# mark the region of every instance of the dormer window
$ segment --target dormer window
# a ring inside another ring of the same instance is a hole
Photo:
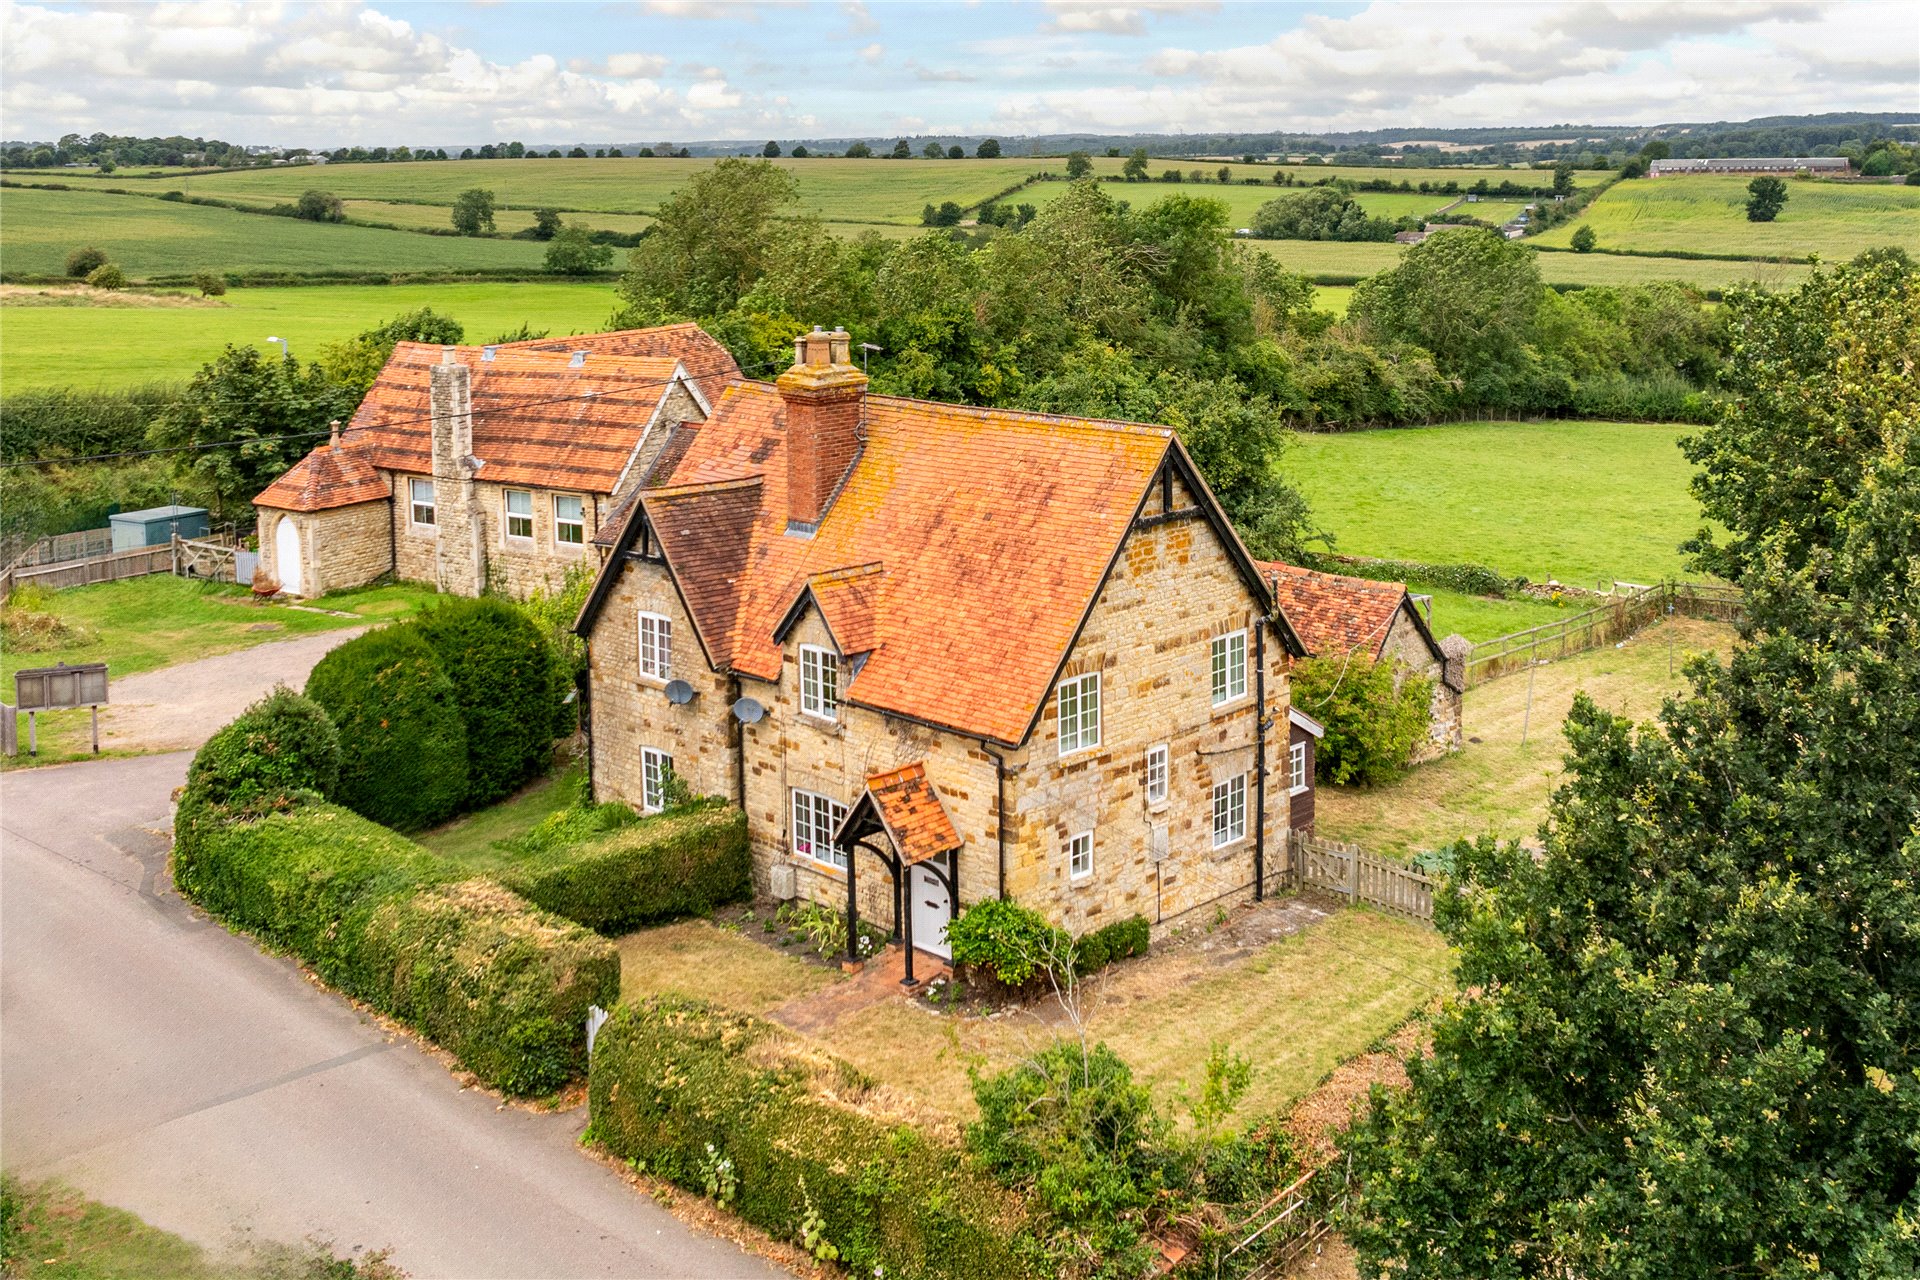
[[[839,680],[839,659],[833,651],[816,646],[802,645],[799,654],[800,678],[800,703],[802,712],[827,720],[837,720]]]

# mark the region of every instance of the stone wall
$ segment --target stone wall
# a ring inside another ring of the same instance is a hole
[[[388,504],[382,500],[308,513],[290,513],[261,508],[259,527],[260,567],[285,588],[287,576],[278,561],[278,535],[281,522],[290,520],[299,531],[302,556],[299,578],[300,595],[310,598],[366,584],[388,572],[391,562],[388,534]]]
[[[1382,646],[1381,659],[1395,661],[1402,670],[1409,670],[1432,682],[1428,736],[1415,747],[1413,758],[1415,764],[1433,759],[1458,749],[1462,744],[1462,694],[1446,685],[1444,662],[1432,653],[1404,606],[1397,613]]]
[[[476,594],[486,586],[521,600],[539,589],[557,590],[571,565],[584,562],[594,569],[599,562],[590,543],[609,504],[605,495],[580,494],[488,482],[435,479],[437,524],[421,527],[412,523],[408,480],[421,477],[400,474],[392,477],[397,495],[394,505],[395,576],[403,580],[433,583],[458,594]],[[553,500],[561,495],[583,498],[586,541],[576,547],[556,541]],[[529,539],[507,537],[505,494],[510,489],[530,493],[533,513],[533,535]],[[473,541],[477,537],[480,554],[479,578],[476,586],[468,569]],[[449,555],[441,555],[442,540],[449,540]]]

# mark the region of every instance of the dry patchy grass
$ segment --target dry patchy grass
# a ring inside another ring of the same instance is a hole
[[[1464,729],[1470,741],[1461,752],[1417,768],[1398,783],[1373,789],[1320,787],[1316,800],[1316,831],[1324,836],[1353,841],[1376,851],[1410,853],[1489,833],[1506,838],[1532,837],[1545,817],[1549,793],[1563,771],[1564,740],[1560,732],[1576,692],[1585,691],[1603,708],[1641,720],[1652,718],[1666,698],[1685,689],[1682,667],[1688,655],[1708,651],[1724,653],[1731,645],[1734,629],[1722,624],[1680,617],[1648,628],[1623,642],[1534,668],[1530,714],[1528,710],[1529,675],[1522,670],[1469,690],[1464,703]]]
[[[693,997],[755,1014],[764,1014],[792,997],[814,992],[844,979],[838,973],[785,954],[705,921],[692,920],[641,931],[620,939],[623,1000],[670,993]]]
[[[9,307],[93,307],[123,309],[139,308],[144,309],[217,308],[227,305],[213,299],[175,291],[107,290],[76,283],[65,286],[0,285],[0,304]]]

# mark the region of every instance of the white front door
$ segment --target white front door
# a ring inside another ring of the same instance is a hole
[[[951,960],[951,949],[946,939],[946,931],[952,916],[950,897],[944,882],[925,865],[917,864],[909,868],[909,887],[912,935],[914,948]]]
[[[283,592],[292,595],[304,595],[301,573],[301,563],[299,530],[291,517],[283,516],[277,524],[275,538],[275,568],[279,584]]]

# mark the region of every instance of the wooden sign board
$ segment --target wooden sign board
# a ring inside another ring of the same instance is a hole
[[[108,668],[106,662],[21,670],[15,674],[18,710],[30,711],[98,706],[108,703]]]

